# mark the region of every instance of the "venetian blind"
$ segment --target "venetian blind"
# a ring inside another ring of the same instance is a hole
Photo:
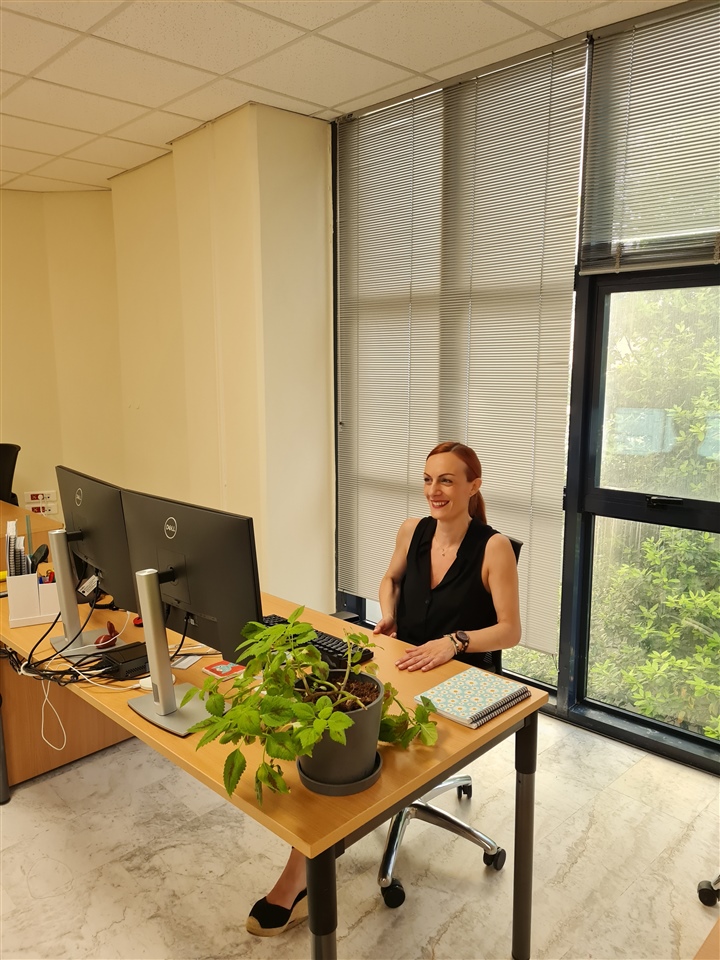
[[[630,31],[596,40],[593,50],[581,257],[581,272],[603,272],[659,265],[666,266],[718,262],[720,247],[720,4],[665,21],[636,27]]]
[[[571,330],[586,59],[586,44],[579,44],[338,125],[337,200],[338,540],[338,586],[341,591],[374,599],[391,554],[399,525],[407,516],[427,514],[421,479],[427,453],[439,440],[459,440],[475,447],[483,465],[483,491],[491,525],[524,543],[519,569],[525,644],[554,653],[557,645],[563,518],[562,512]]]

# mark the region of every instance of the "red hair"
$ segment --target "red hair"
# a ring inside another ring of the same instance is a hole
[[[474,450],[468,446],[458,442],[447,441],[440,443],[429,452],[427,459],[437,454],[453,453],[465,464],[467,480],[471,482],[475,479],[482,478],[482,468],[478,457]],[[485,505],[482,495],[479,491],[470,498],[468,509],[471,517],[477,517],[482,523],[487,524]]]

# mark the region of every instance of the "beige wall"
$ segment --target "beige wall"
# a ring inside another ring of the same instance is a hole
[[[121,368],[118,357],[118,321],[111,197],[103,193],[48,194],[44,198],[46,245],[54,348],[63,462],[94,476],[109,477],[116,476],[123,462],[118,442],[118,428],[121,403]]]
[[[119,420],[119,395],[117,352],[117,316],[111,198],[109,194],[83,193],[68,195],[26,193],[0,190],[2,237],[0,271],[2,294],[1,328],[2,332],[2,404],[0,426],[1,440],[21,444],[14,486],[22,505],[24,492],[33,489],[56,489],[55,464],[65,461],[92,475],[113,475],[120,461],[112,433]]]
[[[186,378],[181,321],[181,299],[176,208],[172,155],[168,155],[114,181],[112,195],[115,235],[119,325],[119,362],[123,404],[118,439],[124,447],[124,464],[122,483],[132,488],[173,498],[187,498],[187,466],[191,453],[188,449],[185,394]]]
[[[3,191],[11,217],[3,220],[2,268],[4,293],[3,356],[3,438],[13,432],[30,452],[33,483],[55,487],[52,467],[59,461],[129,487],[254,516],[263,589],[326,611],[334,609],[334,493],[331,268],[330,128],[326,123],[251,104],[175,143],[172,154],[113,180],[111,194],[30,195]],[[32,407],[5,417],[5,402],[22,377],[14,372],[32,324],[44,334],[42,352],[32,351],[32,364],[43,369],[49,392],[35,405],[48,419],[43,428]],[[89,371],[88,398],[73,380],[58,376],[75,353]]]
[[[268,512],[266,533],[270,542],[285,542],[285,549],[267,557],[267,582],[298,585],[294,598],[307,603],[316,581],[334,582],[334,526],[326,522],[335,513],[333,356],[331,284],[332,259],[329,239],[332,234],[330,155],[327,125],[264,108],[258,111],[259,194],[261,207],[262,304],[265,364],[264,400]]]

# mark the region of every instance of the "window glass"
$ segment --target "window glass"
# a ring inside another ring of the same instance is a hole
[[[720,740],[720,536],[707,532],[596,517],[587,697]]]
[[[715,501],[720,500],[720,287],[693,287],[678,289],[651,290],[611,293],[607,299],[608,321],[605,358],[605,386],[599,484],[603,487],[659,495]]]

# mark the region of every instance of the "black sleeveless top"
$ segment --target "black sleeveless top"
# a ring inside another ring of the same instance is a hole
[[[479,629],[497,624],[497,617],[491,596],[482,583],[481,572],[487,541],[498,532],[476,518],[472,519],[453,563],[439,584],[431,590],[431,546],[437,523],[431,516],[420,520],[414,532],[407,554],[407,568],[400,587],[396,618],[398,639],[419,645],[454,631]],[[459,654],[457,659],[466,663],[487,668],[488,658],[486,653]]]

